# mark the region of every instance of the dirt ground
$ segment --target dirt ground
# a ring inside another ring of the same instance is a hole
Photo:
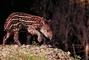
[[[18,46],[19,45],[7,45],[2,49],[0,44],[0,60],[74,60],[74,58],[70,56],[70,52],[65,52],[60,49],[54,48],[50,47],[52,46],[42,45],[41,46],[35,45],[22,45],[20,49]]]

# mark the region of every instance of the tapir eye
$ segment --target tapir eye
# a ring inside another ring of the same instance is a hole
[[[47,32],[50,32],[50,30],[47,30]]]

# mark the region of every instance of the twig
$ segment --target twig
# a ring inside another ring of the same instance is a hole
[[[74,49],[74,44],[72,44],[74,53],[74,58],[76,58],[75,47]]]

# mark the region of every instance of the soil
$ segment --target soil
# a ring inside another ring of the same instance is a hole
[[[25,59],[21,58],[21,55],[20,54],[22,53],[28,56],[35,56],[36,57],[44,56],[45,58],[43,60],[74,60],[74,58],[72,56],[70,56],[70,52],[64,52],[63,50],[57,48],[53,48],[50,45],[41,45],[41,46],[38,46],[38,45],[23,45],[21,47],[18,47],[18,45],[5,45],[5,47],[2,49],[0,45],[0,60],[4,60],[8,56],[9,57],[9,60],[11,60],[11,58],[10,57],[15,57],[15,59],[14,60],[16,59],[16,60],[26,60],[26,58]],[[17,53],[19,53],[18,55]],[[42,60],[40,59],[40,60]],[[17,59],[16,58],[17,58]],[[8,60],[8,59],[7,59]],[[13,60],[13,59],[12,59]],[[28,59],[29,60],[29,59]],[[36,60],[37,60],[37,59]]]

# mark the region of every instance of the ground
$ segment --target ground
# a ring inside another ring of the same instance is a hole
[[[2,50],[0,45],[0,60],[74,60],[74,58],[70,56],[70,52],[65,52],[60,49],[57,48],[53,48],[49,45],[50,46],[46,45],[40,45],[42,46],[36,45],[22,45],[20,49],[18,46],[19,45],[6,45]]]

